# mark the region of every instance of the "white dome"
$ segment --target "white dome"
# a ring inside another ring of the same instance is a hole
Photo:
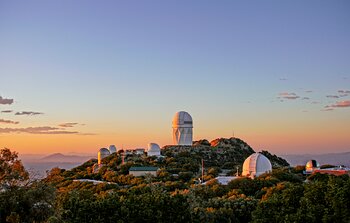
[[[148,146],[147,152],[151,152],[149,151],[153,152],[160,151],[160,146],[158,144],[154,143],[149,143]]]
[[[271,163],[267,157],[260,153],[255,153],[251,155],[244,161],[243,166],[243,170],[242,175],[245,176],[250,177],[252,178],[257,177],[264,173],[272,171],[272,167]]]
[[[192,118],[190,114],[184,111],[179,111],[174,115],[172,123],[173,127],[173,128],[182,127],[188,127],[192,128],[193,126],[193,122]]]
[[[148,144],[147,155],[150,156],[160,156],[160,152],[161,150],[158,144],[154,143],[150,143]]]
[[[105,148],[101,148],[98,153],[98,164],[101,164],[102,159],[103,159],[108,156],[110,155],[110,151],[109,150]]]
[[[115,145],[111,145],[110,144],[109,149],[110,154],[116,153],[117,149],[116,149]]]

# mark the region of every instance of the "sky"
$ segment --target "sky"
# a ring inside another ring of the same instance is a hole
[[[236,136],[245,141],[257,151],[266,150],[278,154],[293,154],[341,152],[350,151],[350,2],[346,0],[274,1],[230,1],[185,0],[119,1],[64,0],[56,1],[38,0],[34,1],[0,0],[0,148],[6,147],[23,154],[74,153],[95,153],[100,148],[114,144],[118,147],[129,148],[147,147],[148,142],[156,142],[162,146],[172,144],[172,117],[178,111],[187,111],[192,115],[194,124],[194,140]]]

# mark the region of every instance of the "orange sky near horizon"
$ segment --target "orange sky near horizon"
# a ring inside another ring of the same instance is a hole
[[[162,146],[172,143],[171,117],[178,111],[186,111],[192,116],[194,123],[194,140],[205,139],[211,140],[221,137],[230,138],[233,133],[253,147],[256,151],[267,150],[276,154],[350,152],[350,64],[349,60],[350,44],[350,1],[279,1],[268,2],[262,1],[224,1],[219,4],[213,1],[137,1],[108,1],[104,3],[76,0],[72,1],[2,1],[0,10],[0,148],[7,147],[22,154],[79,153],[96,154],[99,149],[114,144],[118,147],[130,148],[145,147],[152,141]]]

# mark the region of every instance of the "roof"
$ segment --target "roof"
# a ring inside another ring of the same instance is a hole
[[[217,180],[218,183],[222,185],[228,185],[229,182],[240,177],[235,176],[218,176],[220,177],[216,177],[214,180]],[[207,184],[207,182],[211,182],[213,180],[208,181],[202,184]]]
[[[130,167],[129,171],[156,171],[160,168],[156,167],[146,166],[141,166],[139,167]]]

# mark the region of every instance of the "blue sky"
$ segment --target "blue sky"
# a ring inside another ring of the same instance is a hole
[[[197,124],[197,138],[229,137],[233,129],[257,150],[264,148],[277,153],[294,152],[296,147],[303,151],[316,152],[320,149],[326,153],[338,141],[337,151],[349,151],[350,141],[344,132],[350,132],[349,107],[330,106],[350,99],[348,95],[336,99],[326,96],[339,94],[339,90],[350,91],[350,26],[350,3],[346,1],[133,1],[85,1],[0,1],[0,97],[15,99],[12,105],[1,105],[0,110],[11,109],[17,111],[37,111],[45,114],[37,116],[16,117],[11,114],[0,113],[0,119],[21,121],[19,125],[0,124],[0,128],[20,128],[40,126],[51,126],[66,122],[76,122],[85,124],[75,129],[80,132],[97,134],[83,138],[70,136],[69,142],[74,142],[75,147],[66,144],[67,150],[87,148],[90,152],[105,144],[114,143],[118,145],[142,146],[152,139],[163,145],[171,142],[171,117],[178,110],[189,110]],[[294,126],[305,126],[305,134],[313,134],[307,143],[294,144],[301,131]],[[13,147],[20,151],[28,151],[22,145],[14,143],[14,139],[7,139],[3,146]],[[280,93],[296,94],[298,98],[279,101]],[[54,149],[54,142],[46,139],[48,147]],[[25,137],[25,133],[14,133],[17,138]],[[313,140],[331,135],[330,140]],[[319,128],[329,128],[330,132],[322,132]],[[90,144],[78,142],[91,140]],[[333,107],[332,111],[320,111]],[[279,141],[274,143],[278,134]],[[0,134],[3,139],[7,134]],[[39,146],[33,143],[33,148]]]

